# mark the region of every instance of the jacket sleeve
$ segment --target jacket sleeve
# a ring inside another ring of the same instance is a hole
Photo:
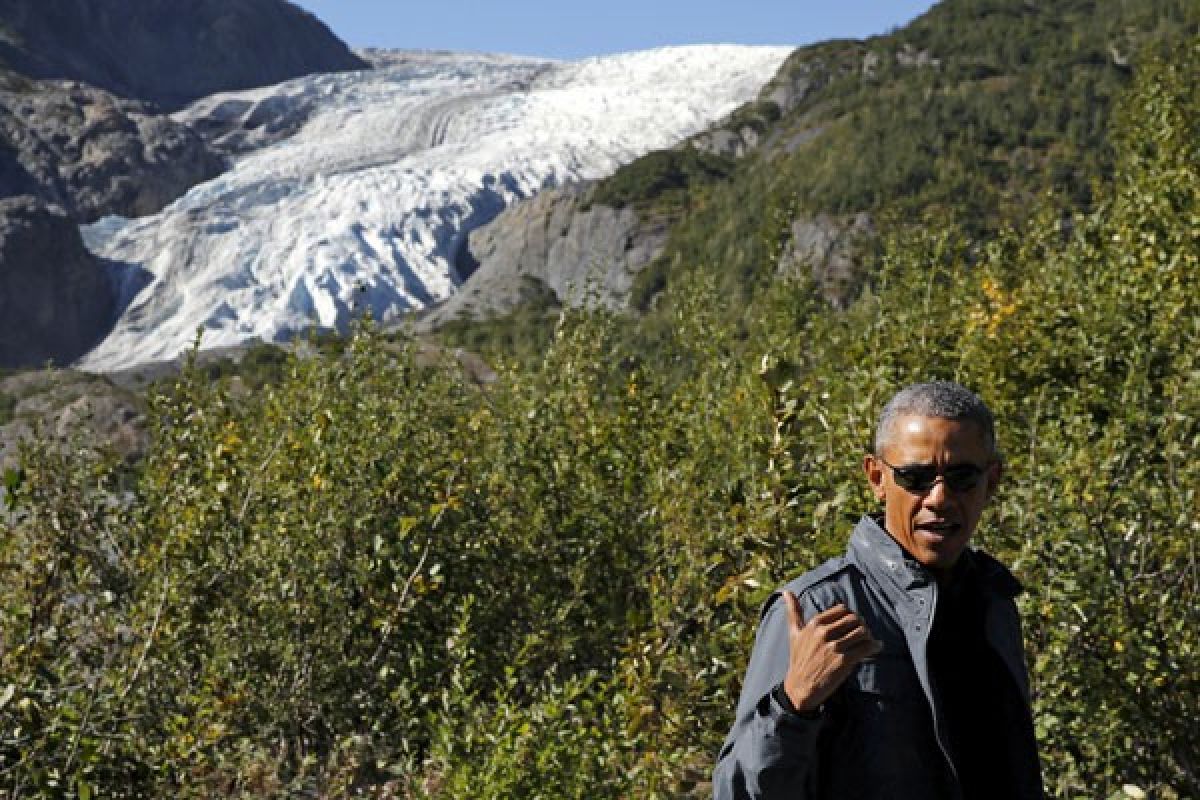
[[[744,681],[733,726],[722,747],[714,774],[714,800],[738,800],[784,798],[799,800],[815,797],[817,781],[817,738],[824,721],[820,716],[801,715],[786,709],[780,701],[785,699],[780,688],[786,673],[789,659],[788,618],[780,594],[771,597],[759,627]],[[806,620],[816,612],[809,597],[800,595]]]

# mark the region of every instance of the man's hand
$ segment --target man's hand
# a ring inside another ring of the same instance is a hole
[[[781,594],[788,613],[790,660],[783,687],[796,710],[803,712],[814,711],[832,695],[860,662],[880,652],[883,647],[873,636],[860,617],[840,604],[819,613],[805,624],[798,599],[792,592],[785,591]]]

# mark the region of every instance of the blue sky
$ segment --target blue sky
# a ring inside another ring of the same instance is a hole
[[[292,0],[313,13],[351,46],[489,51],[569,59],[674,44],[721,43],[798,45],[834,38],[862,38],[901,26],[934,4],[929,0],[590,0],[334,0]]]

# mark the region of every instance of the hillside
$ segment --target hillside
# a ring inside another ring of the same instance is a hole
[[[1200,25],[1200,7],[1185,0],[1069,0],[1047,4],[1020,0],[946,0],[901,30],[862,41],[829,41],[795,51],[757,99],[687,146],[651,154],[627,165],[594,187],[593,204],[635,209],[642,218],[671,229],[659,256],[639,272],[627,302],[643,312],[663,302],[662,290],[675,281],[690,281],[697,270],[713,272],[732,309],[744,308],[746,298],[777,277],[812,272],[827,302],[845,307],[877,267],[877,243],[887,235],[911,228],[955,226],[976,239],[1024,222],[1032,201],[1051,192],[1065,213],[1090,208],[1095,182],[1108,180],[1112,170],[1111,114],[1114,98],[1131,83],[1141,59],[1194,35]],[[518,328],[503,320],[455,328],[455,338],[476,343],[529,338],[529,320],[552,319],[526,303]]]
[[[1177,0],[1073,0],[1038,5],[1020,0],[971,0],[941,3],[901,31],[862,42],[829,43],[797,52],[781,72],[781,79],[809,90],[788,114],[764,130],[762,148],[721,187],[699,187],[699,197],[674,208],[704,206],[698,213],[687,212],[663,260],[715,264],[738,286],[774,267],[774,252],[788,245],[790,221],[822,212],[838,215],[866,212],[902,224],[953,223],[976,235],[1021,222],[1033,199],[1048,191],[1057,195],[1065,208],[1088,208],[1094,181],[1107,179],[1112,168],[1111,115],[1114,98],[1130,81],[1139,59],[1165,42],[1187,40],[1200,23],[1197,5]],[[635,192],[629,203],[671,202],[670,198]],[[638,185],[634,165],[617,179]],[[845,290],[828,285],[831,297]],[[758,112],[769,120],[770,106]]]
[[[173,111],[200,97],[222,91],[272,84],[310,73],[365,69],[368,65],[348,50],[316,17],[283,0],[191,0],[183,4],[172,0],[7,0],[0,8],[0,64],[34,79],[66,79],[80,81],[124,97],[149,101]]]

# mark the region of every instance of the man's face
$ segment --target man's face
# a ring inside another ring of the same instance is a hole
[[[886,529],[910,555],[938,576],[953,566],[969,542],[985,506],[994,493],[1000,477],[1001,466],[988,446],[981,427],[972,422],[914,415],[895,419],[881,458],[869,453],[864,460],[864,469],[874,495],[884,502]],[[933,467],[938,475],[930,488],[922,490],[907,489],[898,484],[894,467]],[[982,468],[983,474],[972,488],[956,489],[947,486],[946,470],[952,475],[971,474],[971,467]]]

